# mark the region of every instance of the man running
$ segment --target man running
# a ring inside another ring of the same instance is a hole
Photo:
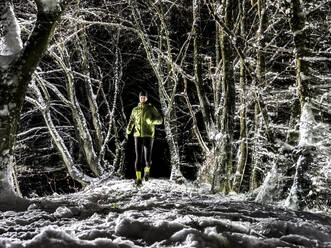
[[[136,155],[135,163],[136,179],[136,185],[141,187],[142,183],[142,174],[141,176],[142,168],[142,158],[144,158],[145,164],[145,170],[144,177],[145,181],[148,181],[150,172],[153,143],[155,134],[155,129],[154,125],[158,125],[162,124],[163,120],[160,114],[152,104],[148,103],[147,104],[148,96],[147,92],[139,92],[139,102],[137,106],[132,110],[127,128],[127,134],[131,133],[134,126],[135,153]]]

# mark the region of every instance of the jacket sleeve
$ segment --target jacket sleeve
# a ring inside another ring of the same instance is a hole
[[[127,134],[131,134],[133,128],[135,123],[134,110],[132,110],[129,121],[126,131]]]
[[[163,119],[161,115],[155,107],[153,105],[152,109],[153,115],[152,124],[155,125],[159,125],[163,123]]]

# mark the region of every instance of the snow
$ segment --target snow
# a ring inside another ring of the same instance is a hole
[[[2,20],[6,20],[1,24],[6,27],[6,31],[4,36],[0,38],[0,55],[3,56],[8,56],[13,55],[17,53],[23,48],[23,44],[21,39],[20,36],[21,32],[20,27],[14,13],[13,7],[9,4],[8,10],[1,18]]]
[[[274,193],[278,183],[278,181],[280,177],[279,173],[277,173],[277,164],[273,164],[272,168],[268,173],[263,183],[260,188],[259,192],[255,200],[258,202],[262,203],[271,202],[273,201]]]
[[[314,61],[312,62],[319,61],[323,61],[321,62],[326,61],[331,61],[331,58],[318,56],[314,56],[316,57],[301,57],[302,60],[309,61]]]
[[[78,238],[72,236],[70,232],[67,232],[59,230],[54,227],[46,227],[41,233],[37,235],[31,240],[27,242],[23,245],[14,242],[13,246],[8,246],[11,247],[43,247],[57,247],[70,248],[79,247],[90,248],[94,247],[99,248],[104,248],[131,247],[128,242],[122,242],[119,240],[114,242],[108,239],[104,238],[98,238],[93,241],[86,240],[82,240]]]
[[[21,38],[20,39],[21,30],[15,15],[12,5],[8,4],[8,9],[4,14],[0,16],[1,21],[1,25],[5,27],[4,35],[0,38],[0,66],[1,68],[6,69],[11,62],[14,58],[16,54],[20,52],[23,47],[23,44]]]
[[[0,209],[4,206],[10,204],[12,204],[15,200],[16,202],[15,195],[13,190],[14,188],[14,184],[12,174],[12,166],[7,166],[12,164],[14,158],[10,153],[8,149],[5,149],[1,155],[0,158],[0,168],[3,170],[0,170],[0,186],[1,190],[0,199]]]
[[[91,186],[81,192],[65,195],[55,195],[42,198],[33,198],[29,208],[22,212],[9,211],[0,213],[0,247],[17,248],[48,247],[46,248],[118,247],[224,247],[331,247],[331,216],[313,213],[292,211],[248,201],[245,195],[226,197],[221,194],[211,194],[209,184],[194,185],[190,183],[176,184],[168,180],[152,179],[140,188],[136,188],[132,180],[112,180]]]
[[[0,108],[0,116],[9,116],[8,105],[3,105],[1,110]]]
[[[9,149],[5,149],[2,153],[2,156],[4,156],[8,154],[9,154],[10,150],[9,152]]]
[[[299,146],[302,146],[309,145],[313,144],[313,131],[312,133],[313,128],[316,124],[316,121],[315,121],[313,112],[309,103],[307,103],[303,106],[302,111],[302,112],[300,120],[300,129]]]
[[[41,2],[43,6],[43,11],[46,12],[53,12],[58,10],[59,8],[59,4],[60,0],[41,0]]]
[[[290,208],[292,209],[296,209],[298,208],[298,204],[299,202],[297,193],[298,191],[298,168],[300,168],[301,164],[304,159],[304,156],[300,156],[297,162],[296,168],[296,172],[294,177],[294,181],[291,188],[290,192],[285,202],[285,206]]]

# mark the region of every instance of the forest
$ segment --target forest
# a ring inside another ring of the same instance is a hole
[[[0,3],[0,208],[0,247],[56,247],[61,243],[63,247],[224,247],[255,247],[330,247],[331,153],[331,43],[331,2],[327,0],[308,1],[304,0],[269,1],[265,0],[99,0],[84,1],[76,0],[5,0]],[[126,133],[131,111],[139,103],[139,91],[148,91],[148,99],[161,113],[164,123],[156,127],[150,180],[140,190],[133,186],[135,153],[133,136]],[[91,230],[81,228],[86,224],[91,226]]]
[[[138,93],[143,90],[148,92],[148,100],[160,111],[164,123],[156,127],[151,174],[152,178],[165,178],[178,185],[189,183],[196,185],[209,185],[209,193],[227,196],[246,195],[250,201],[263,204],[275,204],[297,211],[315,210],[330,215],[331,197],[331,30],[330,0],[281,0],[270,1],[264,0],[93,0],[89,1],[71,0],[7,0],[0,3],[0,210],[19,209],[27,205],[27,198],[78,192],[112,178],[125,180],[134,178],[134,140],[126,131],[131,111],[138,103]]]

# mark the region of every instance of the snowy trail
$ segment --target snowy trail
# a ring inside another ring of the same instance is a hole
[[[331,247],[331,218],[325,215],[285,210],[277,207],[245,201],[243,196],[223,197],[219,195],[210,194],[207,186],[179,185],[165,180],[153,179],[138,190],[130,180],[109,181],[107,185],[90,187],[82,192],[68,195],[58,195],[37,199],[38,203],[31,205],[26,212],[0,212],[0,247],[13,248],[30,247],[46,248],[117,247],[244,247]]]

